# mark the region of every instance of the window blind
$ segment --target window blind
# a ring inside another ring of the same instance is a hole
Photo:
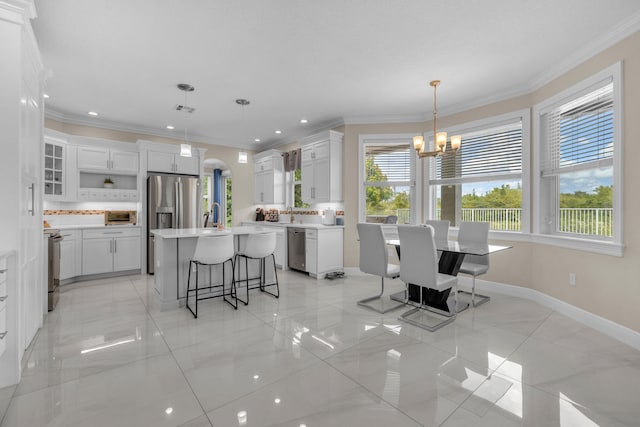
[[[455,156],[447,155],[435,158],[435,172],[430,180],[430,184],[440,184],[469,182],[481,180],[492,180],[506,178],[517,178],[521,176],[522,170],[522,123],[519,119],[517,122],[474,132],[462,133],[462,146],[460,150]]]
[[[542,176],[551,176],[590,168],[611,166],[613,161],[614,121],[614,105],[613,82],[608,82],[603,86],[546,113],[542,117],[546,140],[546,153],[542,170]]]
[[[365,180],[367,183],[376,182],[402,182],[406,183],[413,180],[413,169],[411,166],[411,157],[410,146],[407,142],[402,144],[365,144]]]

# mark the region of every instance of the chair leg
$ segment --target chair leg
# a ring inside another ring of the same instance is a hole
[[[191,292],[190,285],[191,272],[193,263],[193,261],[190,261],[189,264],[188,279],[186,297],[186,305],[187,309],[191,312],[195,319],[196,317],[197,319],[197,315],[189,305],[189,293]],[[197,286],[197,279],[196,281],[196,288]]]
[[[357,304],[372,310],[378,313],[383,314],[395,309],[405,306],[404,301],[386,308],[384,308],[384,301],[383,297],[384,291],[384,277],[381,277],[381,290],[379,294],[375,296],[366,298],[358,301],[357,300]],[[370,304],[369,303],[376,300],[380,300],[380,307],[377,307]]]
[[[234,266],[233,259],[230,259],[222,263],[223,277],[222,283],[223,293],[223,300],[228,303],[235,309],[237,310],[238,306],[237,302],[237,298],[234,294],[234,288],[235,284],[234,271],[233,272]],[[231,295],[235,300],[235,304],[230,300],[226,298],[227,295],[225,287],[225,275],[224,271],[226,262],[227,262],[230,261],[232,266],[232,272]]]
[[[272,286],[270,285],[266,285],[266,263],[264,257],[261,261],[262,266],[262,270],[261,285],[262,283],[261,291],[273,296],[276,298],[279,298],[279,286],[277,274],[277,270],[275,261],[275,257],[272,253],[274,272],[276,289],[276,293],[273,293],[267,290],[267,286]]]
[[[237,287],[236,288],[236,299],[242,302],[245,306],[248,305],[249,301],[248,286],[248,272],[246,268],[246,271],[247,275],[244,280],[239,280],[237,281],[241,283],[240,284],[244,281],[246,281],[246,286],[247,292],[246,290],[247,295],[246,300],[243,300],[239,297]],[[238,260],[238,258],[245,258],[241,256],[236,256],[236,263],[235,263],[238,268],[238,272],[240,277],[241,267],[241,260]],[[234,270],[235,272],[235,267]]]

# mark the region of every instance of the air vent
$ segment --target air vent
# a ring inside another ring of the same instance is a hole
[[[181,111],[187,113],[193,113],[195,110],[195,108],[184,105],[177,104],[174,108],[177,111]]]

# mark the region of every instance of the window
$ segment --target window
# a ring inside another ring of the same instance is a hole
[[[416,223],[415,206],[419,206],[416,202],[416,167],[416,157],[412,144],[412,136],[404,135],[366,135],[360,137],[360,222],[385,222],[388,216],[396,216],[398,224]]]
[[[524,110],[467,124],[448,130],[462,136],[462,148],[454,155],[447,155],[427,160],[427,187],[429,194],[427,205],[425,210],[429,218],[449,220],[452,226],[457,226],[462,221],[474,221],[489,222],[491,230],[520,232],[527,229],[528,217],[527,212],[523,205],[528,186],[523,181],[524,150],[528,143],[524,141],[529,132],[529,110]]]
[[[620,157],[621,146],[620,135],[621,123],[620,102],[621,65],[617,64],[535,107],[534,117],[537,121],[536,150],[539,158],[538,165],[537,187],[540,188],[536,224],[536,233],[558,238],[569,237],[573,240],[600,241],[610,244],[621,244],[622,228],[620,201],[621,176]],[[605,249],[604,253],[617,253],[619,249]],[[592,248],[604,248],[597,245]],[[576,245],[564,243],[572,247]]]
[[[292,206],[296,208],[309,208],[310,205],[302,201],[302,172],[300,168],[293,171],[288,173],[292,179],[292,188],[293,196],[289,199],[294,201],[293,202]]]
[[[211,211],[211,201],[210,194],[212,194],[211,188],[212,176],[210,175],[202,175],[202,192],[203,204],[202,202],[203,215]]]

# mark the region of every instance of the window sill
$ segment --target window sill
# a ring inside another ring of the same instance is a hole
[[[609,241],[591,240],[571,237],[535,234],[531,234],[531,241],[534,243],[544,244],[559,247],[600,254],[619,257],[622,257],[624,253],[624,245],[622,244]]]

